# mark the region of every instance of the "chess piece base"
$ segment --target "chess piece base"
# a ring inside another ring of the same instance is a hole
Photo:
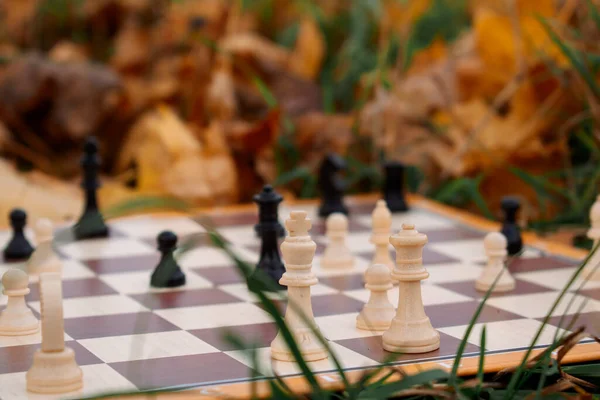
[[[86,211],[76,225],[75,225],[73,230],[75,238],[79,240],[84,239],[108,237],[109,233],[108,227],[106,225],[102,216],[99,211]]]
[[[33,362],[32,366],[26,375],[27,385],[27,391],[35,393],[52,394],[75,392],[83,388],[83,373],[80,367],[76,364],[75,355],[72,349],[66,347],[63,351],[55,352],[44,352],[39,349],[34,353]]]
[[[304,360],[308,362],[322,360],[328,358],[328,354],[326,349],[321,344],[310,329],[304,329],[292,333]],[[271,344],[271,356],[274,360],[292,362],[296,361],[293,355],[286,344],[286,343],[279,332]]]
[[[357,317],[356,322],[356,326],[358,329],[370,331],[385,331],[390,328],[392,319],[394,318],[395,310],[392,306],[388,308],[382,308],[374,309],[365,305],[364,309]],[[366,316],[367,312],[371,316]]]
[[[402,322],[395,318],[392,321],[390,329],[384,333],[382,337],[383,347],[386,351],[397,353],[424,353],[436,350],[440,347],[440,333],[433,328],[428,316],[419,320],[407,322]]]
[[[37,333],[40,329],[40,324],[31,311],[29,311],[29,315],[26,314],[18,316],[13,315],[9,316],[5,314],[0,314],[0,336],[23,336]],[[9,326],[8,322],[9,318],[13,320]]]
[[[501,279],[494,287],[491,293],[501,293],[511,291],[515,289],[515,283],[513,279],[502,282]],[[492,286],[493,282],[481,281],[476,281],[475,286],[476,290],[483,292],[487,292],[491,286]]]
[[[158,282],[160,280],[154,277],[151,280],[151,286],[157,288],[171,288],[183,286],[186,284],[186,277],[184,273],[179,269],[163,284]]]

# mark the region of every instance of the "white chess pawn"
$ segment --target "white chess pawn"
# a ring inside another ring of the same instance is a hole
[[[372,260],[372,264],[383,264],[387,266],[390,272],[393,271],[394,265],[390,255],[389,246],[389,239],[391,235],[392,217],[391,213],[387,206],[385,200],[378,200],[375,208],[372,214],[372,234],[370,240],[371,243],[375,245],[375,252]]]
[[[349,269],[353,267],[354,263],[354,257],[346,245],[345,240],[348,233],[349,226],[347,217],[341,213],[333,213],[326,219],[326,235],[329,241],[321,261],[321,268]]]
[[[37,277],[39,274],[47,272],[56,272],[61,273],[61,262],[53,247],[54,231],[53,223],[48,219],[43,218],[38,220],[34,228],[36,239],[38,245],[28,260],[26,265],[27,273],[32,277]]]
[[[0,314],[0,335],[5,336],[29,335],[38,332],[40,326],[39,322],[27,305],[26,306],[25,297],[30,291],[28,287],[29,281],[27,274],[20,270],[12,269],[3,274],[2,278],[3,292],[8,298],[8,302],[6,307]]]
[[[367,270],[365,276],[366,283],[365,287],[370,291],[370,296],[368,302],[357,317],[356,324],[357,328],[372,331],[384,331],[390,328],[391,322],[395,315],[395,309],[388,299],[388,291],[393,287],[390,270],[385,264],[373,264]]]
[[[600,194],[597,198],[590,211],[590,216],[591,226],[587,233],[588,238],[592,240],[594,248],[600,241]],[[582,278],[594,281],[600,281],[600,249],[595,252],[583,269],[582,274]]]
[[[505,261],[507,254],[507,240],[504,235],[498,232],[492,232],[487,234],[484,240],[484,245],[486,253],[488,257],[488,263],[484,268],[480,276],[475,283],[476,290],[487,292],[499,275],[500,275],[493,290],[494,293],[512,291],[515,287],[515,281],[508,270],[505,267]]]

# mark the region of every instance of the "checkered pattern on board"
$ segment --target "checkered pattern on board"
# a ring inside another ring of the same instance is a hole
[[[268,377],[275,371],[282,375],[299,373],[294,364],[270,361],[269,345],[276,333],[275,325],[247,288],[227,257],[206,242],[184,255],[180,262],[187,275],[186,287],[170,290],[149,288],[149,277],[159,258],[154,239],[161,230],[171,229],[181,237],[205,234],[205,229],[194,220],[186,218],[137,217],[113,222],[111,238],[74,242],[66,240],[56,246],[65,259],[63,277],[65,337],[85,375],[85,395],[110,390],[143,389],[184,385],[242,381],[252,375],[248,354],[223,340],[223,332],[236,332],[256,345],[261,374]],[[399,355],[398,362],[410,363],[435,359],[448,364],[482,295],[474,290],[474,282],[486,260],[482,242],[485,233],[460,226],[448,218],[423,210],[415,209],[407,213],[393,215],[393,229],[397,230],[405,220],[414,222],[418,230],[428,235],[429,241],[424,250],[424,263],[431,276],[423,282],[423,299],[427,315],[441,336],[441,349],[425,354]],[[369,242],[371,205],[352,209],[348,245],[357,255],[355,268],[351,272],[320,269],[320,259],[326,244],[323,221],[316,217],[316,207],[293,207],[306,210],[313,219],[312,236],[318,246],[313,268],[320,283],[312,288],[312,302],[317,323],[346,369],[374,366],[390,355],[381,348],[381,333],[356,330],[355,318],[370,294],[363,286],[363,275],[373,255],[373,247]],[[481,328],[487,324],[487,351],[513,351],[527,346],[566,279],[574,271],[577,261],[553,257],[529,248],[522,257],[510,265],[517,282],[516,291],[493,296],[484,310],[466,348],[466,355],[477,355]],[[25,373],[31,364],[33,352],[39,347],[41,338],[38,334],[25,337],[0,337],[0,399],[13,400],[33,398],[25,392]],[[257,217],[253,212],[215,217],[211,221],[242,257],[253,263],[258,260],[260,242],[252,229]],[[592,321],[600,314],[600,284],[589,284],[574,300],[569,311],[561,306],[554,315],[575,315],[582,305],[583,320]],[[27,304],[37,313],[40,307],[38,286],[32,282]],[[560,318],[553,318],[538,344],[551,342]],[[310,363],[315,371],[333,370],[330,360]],[[395,305],[399,299],[396,287],[388,296]],[[292,208],[283,206],[280,214],[283,221]],[[0,264],[0,273],[19,264]],[[8,239],[8,235],[0,235],[0,246]],[[0,305],[6,304],[6,297],[1,296]]]

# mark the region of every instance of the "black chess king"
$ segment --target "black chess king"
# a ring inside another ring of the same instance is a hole
[[[74,235],[76,239],[81,239],[107,237],[109,232],[103,217],[98,208],[97,191],[100,186],[100,182],[98,176],[98,171],[101,162],[98,153],[98,145],[95,137],[89,137],[84,144],[84,154],[82,158],[81,163],[83,174],[83,179],[81,185],[84,191],[85,197],[85,207],[82,215],[73,228]]]
[[[278,283],[285,271],[285,267],[280,257],[278,239],[281,226],[278,219],[278,206],[283,201],[283,197],[279,194],[269,185],[265,185],[261,193],[257,194],[254,198],[254,202],[259,206],[259,226],[257,230],[261,236],[261,245],[260,258],[255,270],[262,272],[272,280],[274,289],[281,290],[287,289]]]

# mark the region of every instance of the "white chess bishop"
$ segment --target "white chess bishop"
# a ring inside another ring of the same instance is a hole
[[[305,361],[317,361],[328,357],[326,349],[314,334],[319,329],[316,324],[312,307],[310,287],[318,283],[318,280],[312,271],[312,263],[316,249],[316,245],[307,232],[311,229],[311,222],[305,211],[292,211],[289,219],[284,222],[289,233],[280,247],[285,264],[286,270],[279,282],[288,287],[288,304],[285,316],[285,322],[297,344]],[[294,357],[282,336],[280,331],[271,344],[271,355],[273,359],[281,361],[295,361]]]
[[[375,252],[372,261],[372,265],[378,264],[382,264],[387,266],[390,272],[393,271],[394,265],[390,255],[389,246],[389,240],[391,233],[392,219],[392,215],[385,201],[381,199],[377,201],[376,206],[372,214],[372,234],[370,238],[370,242],[375,245]]]
[[[428,278],[429,274],[422,265],[422,250],[427,241],[427,235],[418,232],[413,224],[402,224],[402,230],[390,237],[390,242],[396,250],[396,265],[392,274],[392,279],[399,281],[399,299],[397,311],[389,329],[383,333],[382,340],[384,349],[391,352],[404,353],[425,353],[438,349],[440,345],[440,335],[432,326],[430,320],[425,313],[422,299],[421,286],[421,281]]]
[[[589,239],[593,240],[593,249],[600,243],[600,196],[599,194],[590,211],[590,216],[591,226],[587,233]],[[600,249],[598,249],[589,260],[583,269],[582,274],[582,278],[594,281],[600,281]]]
[[[8,298],[8,302],[6,308],[0,312],[0,336],[16,336],[33,334],[38,332],[40,328],[40,323],[26,304],[25,297],[30,291],[28,287],[29,283],[29,279],[26,273],[20,270],[12,269],[4,273],[2,280],[3,292]]]
[[[358,329],[373,331],[384,331],[388,329],[395,314],[395,309],[389,300],[388,292],[393,286],[390,272],[388,266],[381,264],[374,264],[369,267],[365,273],[366,287],[370,292],[369,300],[357,317],[356,324]]]
[[[498,293],[510,291],[515,288],[515,281],[508,270],[505,266],[505,260],[507,256],[507,239],[502,233],[496,232],[489,232],[484,239],[484,246],[488,261],[481,274],[475,283],[475,287],[478,291],[487,292],[493,284],[497,277],[499,277],[492,291],[494,293]]]
[[[52,222],[48,219],[43,218],[38,220],[34,228],[37,243],[38,243],[36,248],[28,260],[26,265],[27,273],[32,277],[38,277],[40,273],[51,272],[56,272],[61,273],[61,269],[62,263],[53,248],[54,228]]]
[[[333,213],[326,219],[326,235],[328,239],[328,244],[321,260],[321,267],[328,269],[351,269],[354,265],[354,256],[346,245],[345,241],[348,234],[349,226],[348,219],[343,213]]]

